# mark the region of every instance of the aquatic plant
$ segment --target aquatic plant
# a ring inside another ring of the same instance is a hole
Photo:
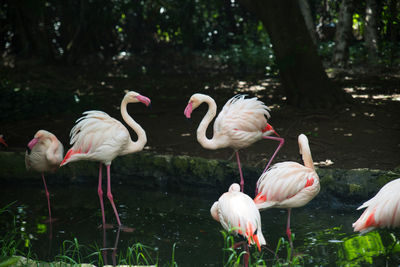
[[[264,247],[260,253],[254,246],[249,248],[248,266],[300,266],[304,265],[303,259],[304,255],[297,255],[292,249],[289,242],[283,237],[281,237],[278,242],[275,251],[270,250],[268,247]],[[237,244],[234,239],[235,232],[235,228],[232,228],[228,231],[222,230],[221,232],[224,240],[223,255],[222,263],[224,267],[231,266],[238,266],[240,262],[245,260],[246,251],[242,251],[238,249],[235,249],[235,244]],[[279,256],[282,250],[286,250],[286,258],[280,258]],[[295,236],[296,235],[292,234],[292,240],[294,241]]]

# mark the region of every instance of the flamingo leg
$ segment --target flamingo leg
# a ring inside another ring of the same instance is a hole
[[[291,208],[288,208],[288,215],[287,224],[286,233],[288,237],[290,244],[291,249],[293,252],[293,245],[291,237],[292,233],[290,227],[290,220],[291,212]]]
[[[249,251],[249,247],[247,242],[245,242],[244,245],[246,253],[244,255],[244,266],[247,267],[248,267],[249,261],[250,252]]]
[[[111,204],[113,209],[119,226],[121,226],[120,218],[119,217],[116,207],[114,203],[113,198],[111,191],[111,184],[110,169],[110,165],[107,165],[107,196]]]
[[[102,182],[102,163],[100,163],[99,168],[99,173],[98,190],[98,195],[99,197],[101,210],[102,214],[102,218],[103,228],[105,227],[105,219],[104,206],[103,199]]]
[[[264,139],[269,139],[279,141],[279,144],[277,148],[267,164],[263,172],[264,174],[267,171],[273,159],[281,148],[283,146],[284,142],[284,138],[279,137],[267,136],[263,136]]]
[[[240,178],[241,179],[240,182],[241,192],[243,192],[244,186],[244,180],[242,171],[240,161],[239,155],[238,151],[235,151],[237,160],[238,168],[239,168]]]
[[[48,206],[49,216],[49,220],[51,224],[51,218],[52,220],[51,214],[51,210],[49,197],[50,195],[48,191],[44,175],[44,173],[42,173],[42,179],[43,181],[46,194]]]

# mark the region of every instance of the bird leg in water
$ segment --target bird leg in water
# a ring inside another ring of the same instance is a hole
[[[49,218],[50,225],[52,220],[51,211],[49,196],[49,193],[47,189],[46,181],[45,180],[44,173],[42,173],[42,178],[44,185],[45,190],[48,204]]]
[[[100,163],[99,169],[99,173],[98,190],[98,194],[100,202],[101,209],[102,215],[103,228],[105,228],[106,227],[105,222],[104,206],[103,199],[102,182],[102,163]]]
[[[244,180],[243,176],[240,162],[239,155],[238,151],[234,152],[236,153],[237,162],[239,170],[240,176],[240,180],[241,178],[240,182],[241,192],[243,192],[244,188]]]
[[[111,184],[110,169],[110,165],[107,165],[107,196],[111,204],[115,214],[118,224],[118,226],[121,226],[120,218],[119,217],[116,207],[114,203],[113,198],[111,191]]]
[[[264,139],[268,139],[275,140],[280,142],[277,148],[267,164],[263,172],[264,174],[267,171],[273,159],[281,148],[283,146],[284,142],[284,138],[279,137],[267,136],[263,136]]]
[[[291,249],[291,254],[289,258],[292,259],[293,251],[293,244],[291,236],[292,234],[290,227],[290,222],[291,208],[288,208],[288,212],[287,227],[286,231],[289,241]]]

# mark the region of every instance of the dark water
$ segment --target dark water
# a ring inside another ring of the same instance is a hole
[[[127,248],[138,242],[153,248],[149,254],[162,265],[171,261],[173,244],[176,243],[175,259],[179,266],[222,266],[224,241],[220,231],[222,227],[210,217],[209,209],[218,196],[209,195],[205,197],[200,194],[167,193],[155,190],[139,190],[132,186],[120,185],[113,185],[113,195],[123,224],[133,229],[133,232],[117,231],[117,228],[104,230],[98,227],[101,223],[101,215],[96,185],[75,185],[67,186],[50,184],[52,212],[54,221],[51,228],[45,221],[48,215],[46,198],[42,185],[2,185],[0,191],[0,203],[2,208],[11,202],[16,201],[10,208],[16,220],[18,236],[33,246],[31,250],[39,259],[46,260],[54,259],[54,255],[61,254],[62,241],[77,238],[78,243],[87,247],[112,248],[117,245],[117,254],[126,254]],[[292,231],[296,236],[294,244],[296,253],[302,255],[306,266],[325,266],[329,265],[344,266],[395,266],[399,264],[400,254],[400,245],[397,238],[399,231],[382,230],[374,231],[362,236],[352,233],[351,224],[360,216],[360,211],[350,210],[345,211],[321,208],[313,204],[314,209],[305,207],[292,210]],[[271,249],[275,250],[278,240],[285,236],[286,218],[286,210],[272,209],[262,212],[263,232]],[[12,217],[9,212],[0,216],[3,222],[0,229],[2,236],[11,226]],[[111,206],[105,197],[106,222],[115,226],[116,222]],[[103,250],[108,251],[105,260],[112,265],[112,250]],[[266,251],[264,258],[272,262],[274,258],[272,253]],[[281,250],[280,257],[285,257],[285,250]],[[87,253],[95,251],[88,249]]]

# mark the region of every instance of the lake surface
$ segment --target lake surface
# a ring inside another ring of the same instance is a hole
[[[117,263],[119,254],[125,255],[128,247],[138,242],[151,247],[149,254],[162,265],[166,264],[171,260],[173,246],[176,242],[174,257],[179,266],[222,266],[224,242],[220,224],[212,219],[209,210],[212,204],[220,196],[209,194],[190,194],[167,192],[156,190],[140,190],[132,186],[116,184],[112,186],[113,195],[123,225],[132,228],[132,232],[118,231],[116,227],[104,231],[101,227],[101,212],[95,184],[67,185],[48,184],[51,199],[53,222],[51,226],[45,222],[48,217],[47,202],[42,185],[38,183],[33,185],[0,185],[0,206],[3,207],[12,202],[17,201],[10,207],[11,213],[0,214],[1,221],[0,232],[3,236],[11,229],[14,215],[18,234],[26,245],[29,241],[32,246],[31,250],[40,260],[54,260],[54,255],[61,254],[62,241],[77,238],[79,243],[87,248],[88,254],[96,250],[94,246],[103,249],[104,259],[108,264],[112,264],[112,248],[117,247]],[[303,255],[304,266],[325,266],[329,265],[344,266],[393,266],[400,264],[400,245],[398,240],[399,230],[384,230],[374,231],[362,236],[353,233],[351,225],[362,212],[351,209],[341,210],[319,208],[317,202],[309,207],[292,209],[292,231],[295,235],[294,245],[296,254]],[[280,238],[286,236],[285,232],[287,215],[286,210],[273,209],[261,212],[263,232],[267,240],[269,248],[274,251]],[[106,223],[116,225],[116,220],[109,201],[105,197]],[[270,266],[275,257],[266,249],[264,257]],[[282,248],[279,256],[284,258],[287,252]]]

